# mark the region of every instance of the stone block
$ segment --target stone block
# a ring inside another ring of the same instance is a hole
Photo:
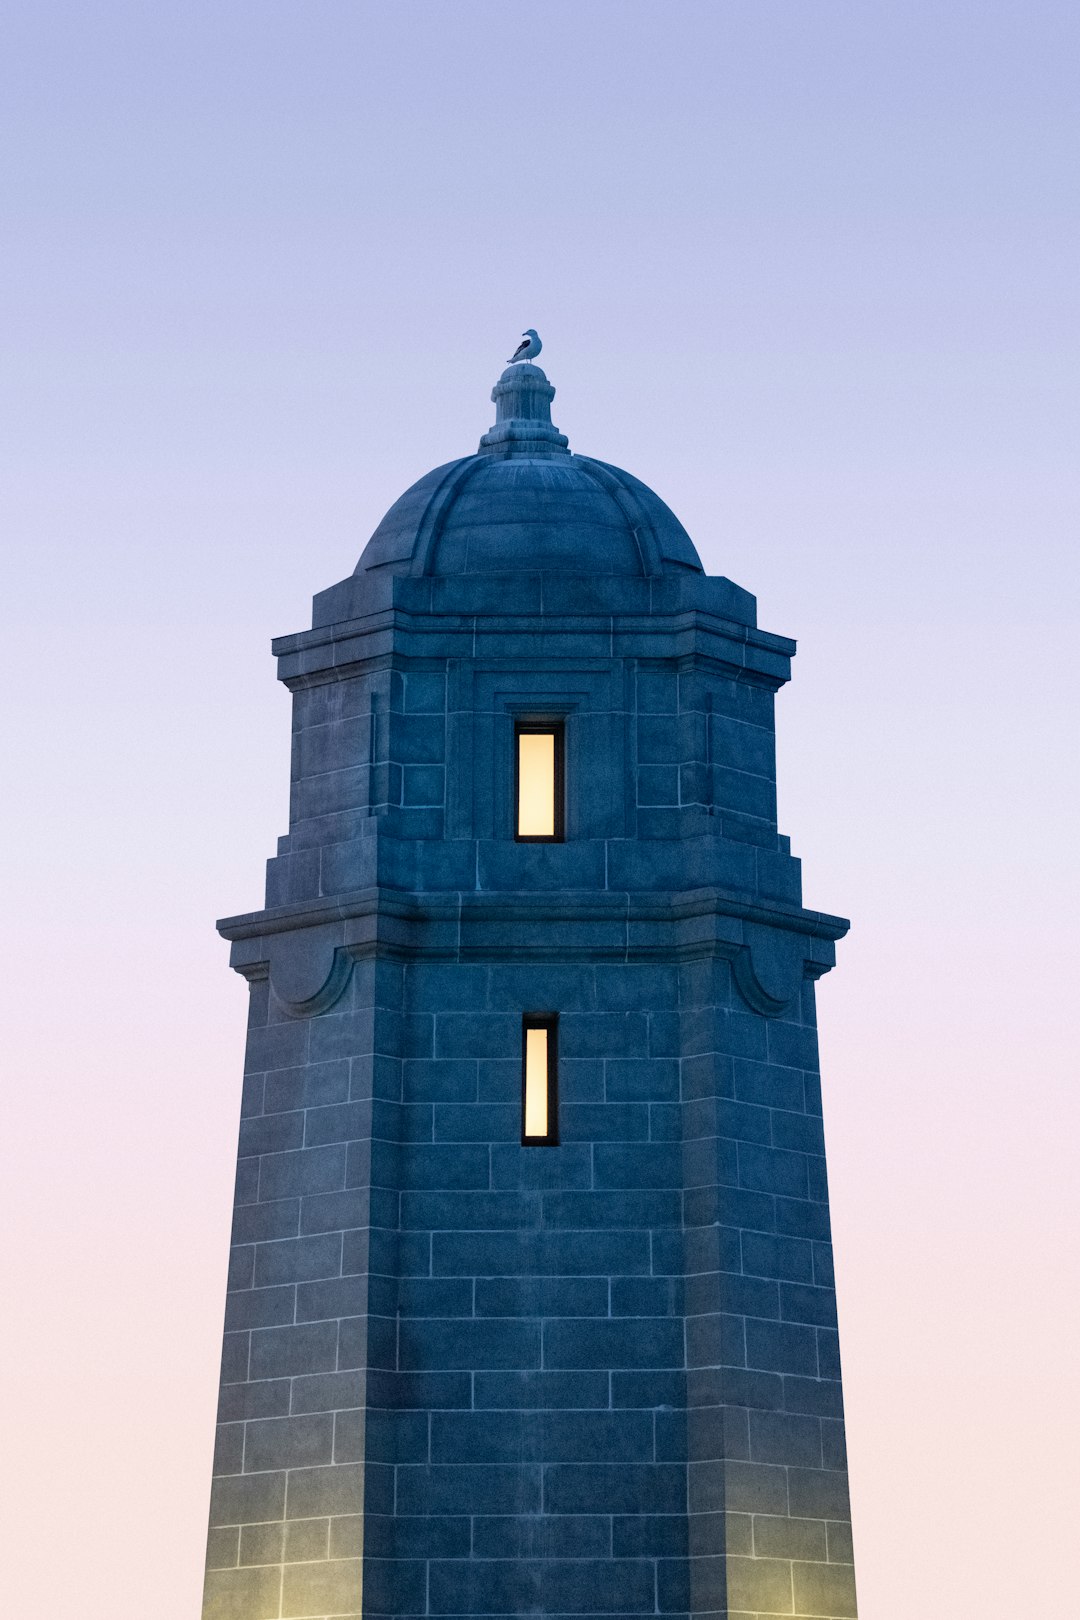
[[[553,1148],[495,1143],[490,1147],[492,1187],[513,1190],[542,1190],[552,1188],[588,1188],[593,1180],[592,1162],[589,1147],[564,1145]],[[517,1124],[520,1131],[520,1111]]]
[[[547,1410],[551,1409],[566,1410],[588,1409],[606,1406],[610,1374],[605,1371],[575,1369],[566,1371],[512,1370],[500,1372],[482,1371],[474,1374],[474,1403],[476,1408]]]
[[[508,1232],[457,1230],[434,1234],[432,1252],[433,1272],[442,1275],[510,1276],[521,1274],[540,1276],[574,1276],[618,1273],[628,1275],[648,1274],[651,1265],[649,1233],[637,1230],[600,1231],[590,1230]]]
[[[646,1557],[677,1558],[685,1555],[688,1549],[689,1527],[687,1514],[680,1512],[667,1515],[648,1514],[614,1515],[611,1521],[612,1550],[616,1557]]]
[[[211,1491],[210,1526],[238,1525],[280,1519],[284,1513],[286,1477],[284,1472],[223,1476],[214,1480]]]
[[[813,1246],[808,1240],[793,1237],[779,1236],[759,1231],[744,1231],[741,1235],[742,1268],[749,1274],[792,1282],[811,1282],[813,1277]]]
[[[681,1314],[681,1279],[662,1277],[616,1277],[610,1280],[611,1316],[661,1316]]]
[[[292,1287],[250,1289],[226,1294],[225,1331],[233,1331],[293,1322],[295,1311],[295,1295]]]
[[[464,1369],[537,1368],[541,1365],[539,1323],[506,1319],[424,1321],[402,1319],[399,1340],[399,1365],[406,1370],[428,1371]]]
[[[427,1514],[415,1517],[378,1515],[368,1513],[362,1523],[354,1520],[335,1520],[333,1526],[331,1547],[341,1544],[340,1556],[355,1546],[378,1558],[460,1558],[469,1556],[471,1525],[518,1524],[516,1519],[478,1519],[473,1521],[463,1516],[442,1516]]]
[[[785,1320],[816,1325],[825,1328],[836,1328],[836,1304],[835,1295],[831,1287],[822,1288],[796,1283],[784,1283],[780,1289],[781,1313]]]
[[[352,1190],[305,1196],[300,1213],[300,1227],[303,1235],[311,1235],[367,1226],[371,1218],[372,1210],[369,1192]]]
[[[604,1066],[605,1097],[610,1102],[637,1101],[678,1101],[680,1093],[679,1063],[674,1059],[658,1058],[630,1058],[626,1059],[607,1059]]]
[[[439,1015],[435,1025],[435,1056],[439,1058],[475,1060],[482,1057],[517,1058],[521,1039],[521,1014],[447,1012]]]
[[[221,1422],[238,1421],[253,1417],[280,1416],[289,1412],[290,1382],[286,1379],[222,1384],[220,1389],[218,1417]]]
[[[628,1318],[617,1320],[551,1320],[544,1323],[544,1366],[550,1368],[675,1368],[684,1365],[683,1327],[679,1321],[656,1318]]]
[[[727,1561],[727,1594],[730,1611],[748,1612],[753,1614],[788,1615],[793,1613],[791,1566],[787,1561],[756,1557],[750,1558],[732,1556]]]
[[[264,1565],[281,1564],[283,1555],[284,1526],[282,1522],[246,1525],[240,1531],[239,1564],[244,1565]]]
[[[715,1288],[708,1291],[714,1298],[709,1302],[709,1295],[703,1288],[687,1300],[687,1309],[690,1313],[701,1299],[703,1314],[718,1307],[731,1314],[777,1320],[780,1316],[778,1284],[769,1280],[729,1274],[724,1274],[717,1278]]]
[[[565,843],[519,843],[508,839],[504,841],[480,841],[477,847],[477,885],[481,890],[518,892],[603,890],[605,886],[605,845],[597,840],[569,841]]]
[[[328,1062],[306,1064],[302,1067],[281,1069],[270,1073],[265,1077],[265,1109],[266,1113],[309,1108],[346,1101],[349,1096],[350,1074],[347,1059]]]
[[[828,1560],[834,1563],[853,1563],[853,1550],[851,1525],[845,1521],[827,1523]]]
[[[794,1514],[812,1518],[850,1520],[847,1476],[845,1471],[793,1468],[789,1472],[789,1489],[790,1511]]]
[[[825,1468],[841,1470],[847,1468],[846,1436],[843,1421],[836,1419],[830,1420],[826,1419],[821,1422],[822,1438],[822,1463]]]
[[[494,1103],[436,1104],[432,1118],[432,1130],[435,1141],[450,1143],[519,1143],[521,1131],[521,1103],[516,1100],[512,1103]]]
[[[304,1116],[301,1111],[285,1113],[271,1113],[241,1120],[240,1137],[240,1154],[260,1155],[281,1150],[300,1148],[304,1140]]]
[[[853,1617],[857,1614],[854,1575],[851,1566],[819,1563],[794,1563],[791,1568],[796,1612],[833,1617]]]
[[[663,1227],[679,1225],[682,1201],[676,1191],[662,1190],[613,1192],[605,1191],[575,1191],[543,1193],[543,1222],[546,1227],[573,1230]]]
[[[350,1464],[293,1469],[289,1471],[286,1516],[290,1520],[358,1513],[364,1505],[365,1472],[374,1473],[372,1469],[365,1470],[361,1465]]]
[[[391,1286],[396,1288],[397,1306],[402,1316],[429,1317],[446,1317],[469,1316],[473,1314],[473,1285],[471,1280],[437,1277],[402,1277],[396,1281],[389,1279]]]
[[[279,1569],[271,1567],[216,1569],[207,1573],[203,1604],[203,1620],[276,1620],[280,1613],[278,1605],[280,1578]]]
[[[645,1372],[616,1370],[610,1373],[612,1408],[643,1408],[654,1410],[659,1406],[669,1406],[673,1409],[681,1408],[687,1400],[689,1375],[681,1371],[651,1369]]]
[[[298,1284],[296,1291],[296,1323],[304,1323],[355,1316],[366,1307],[366,1291],[362,1277],[348,1276]]]
[[[779,1196],[776,1200],[776,1229],[781,1234],[801,1237],[811,1240],[829,1241],[831,1237],[828,1204],[822,1202]]]
[[[233,1245],[229,1257],[227,1287],[230,1291],[252,1287],[254,1274],[255,1245]]]
[[[783,1406],[785,1410],[832,1418],[842,1417],[843,1411],[840,1381],[832,1378],[785,1376],[783,1382],[784,1391]]]
[[[206,1569],[224,1569],[236,1567],[238,1561],[239,1529],[234,1526],[217,1529],[211,1529],[208,1534],[206,1561]]]
[[[739,1185],[755,1190],[777,1194],[791,1198],[802,1198],[807,1196],[807,1162],[804,1154],[740,1142],[738,1148]]]
[[[490,1151],[485,1143],[462,1143],[431,1145],[408,1143],[399,1148],[400,1174],[404,1185],[417,1190],[428,1188],[449,1190],[486,1189],[490,1184]]]
[[[740,1101],[772,1108],[802,1112],[804,1103],[803,1076],[800,1072],[780,1065],[736,1057],[734,1064],[735,1097]]]
[[[717,1366],[747,1366],[744,1317],[718,1313],[711,1315],[688,1318],[685,1323],[686,1357],[688,1366],[694,1368]]]
[[[687,1470],[679,1464],[556,1464],[544,1468],[544,1511],[550,1513],[586,1513],[600,1500],[611,1513],[648,1513],[661,1514],[685,1511]]]
[[[294,1415],[325,1412],[332,1413],[340,1410],[361,1407],[364,1403],[366,1391],[363,1374],[354,1370],[346,1372],[316,1373],[294,1377],[291,1382],[291,1410]]]
[[[594,1184],[598,1189],[613,1188],[676,1188],[683,1184],[683,1153],[679,1144],[666,1142],[638,1144],[597,1142],[593,1149]]]
[[[408,1191],[401,1195],[401,1224],[404,1229],[445,1230],[467,1233],[538,1227],[541,1223],[540,1194],[509,1195],[505,1192],[463,1191]]]
[[[647,1141],[649,1137],[649,1111],[646,1106],[609,1103],[580,1103],[560,1102],[560,1138],[563,1143],[596,1141],[621,1142]]]
[[[338,1334],[336,1322],[318,1322],[295,1326],[281,1326],[257,1330],[252,1333],[250,1354],[251,1376],[256,1379],[282,1377],[334,1370],[336,1365]]]
[[[782,1467],[735,1460],[724,1463],[722,1483],[715,1478],[716,1468],[713,1464],[692,1464],[690,1468],[690,1498],[692,1511],[714,1511],[718,1508],[733,1512],[782,1515],[788,1512],[787,1471]]]
[[[556,1557],[586,1559],[606,1558],[612,1555],[611,1519],[602,1515],[547,1515],[514,1517],[503,1515],[476,1518],[473,1522],[472,1551],[476,1558],[548,1559]]]
[[[367,1100],[337,1103],[328,1106],[308,1108],[305,1117],[304,1147],[310,1148],[357,1140],[365,1140],[374,1133],[373,1104]],[[325,1187],[314,1190],[334,1190]]]
[[[331,1615],[346,1620],[356,1620],[364,1612],[361,1604],[370,1580],[369,1568],[375,1559],[362,1564],[360,1560],[341,1559],[284,1565],[282,1573],[280,1613],[284,1620],[302,1617]]]
[[[477,1100],[477,1064],[475,1059],[447,1060],[413,1059],[405,1063],[403,1081],[405,1097],[417,1102],[472,1103]]]
[[[344,1186],[346,1157],[344,1146],[333,1146],[267,1154],[260,1160],[259,1183],[260,1202],[334,1191]]]
[[[586,1614],[605,1613],[637,1614],[653,1612],[655,1604],[655,1579],[652,1565],[646,1561],[611,1558],[603,1561],[549,1559],[540,1566],[540,1593],[545,1612]]]
[[[240,1423],[227,1423],[218,1423],[216,1431],[213,1464],[214,1476],[228,1475],[242,1472],[244,1425]]]
[[[746,1323],[746,1354],[748,1367],[762,1370],[812,1376],[818,1371],[817,1350],[814,1330],[798,1325],[748,1319]]]
[[[816,1334],[818,1357],[818,1377],[829,1379],[839,1382],[841,1375],[838,1334],[835,1329],[818,1328]]]
[[[403,1466],[397,1470],[398,1507],[405,1514],[528,1514],[540,1512],[541,1504],[541,1469],[537,1466],[517,1466],[489,1464],[482,1466],[453,1465]]]
[[[335,1233],[317,1237],[285,1239],[260,1243],[254,1250],[254,1283],[257,1288],[268,1288],[276,1284],[288,1284],[339,1275],[341,1271],[342,1253],[341,1236]]]
[[[822,1449],[820,1421],[814,1417],[775,1412],[755,1411],[750,1414],[749,1425],[751,1458],[756,1461],[815,1468],[822,1466]]]
[[[520,1108],[521,1063],[520,1044],[513,1057],[485,1058],[478,1060],[478,1099],[480,1103],[493,1102]],[[560,1093],[565,1064],[560,1057]]]
[[[776,1111],[773,1115],[773,1146],[823,1158],[825,1149],[821,1117],[810,1114]]]

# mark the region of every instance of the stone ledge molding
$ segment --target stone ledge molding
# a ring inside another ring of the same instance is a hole
[[[315,1016],[333,1006],[347,986],[353,963],[379,955],[394,959],[431,958],[474,961],[515,959],[524,962],[584,959],[617,962],[718,958],[730,961],[741,996],[753,1010],[770,1017],[782,1015],[796,1000],[802,979],[818,979],[835,964],[834,944],[850,926],[844,919],[795,907],[755,904],[712,888],[675,894],[597,896],[589,893],[533,896],[518,893],[409,896],[372,889],[326,901],[221,919],[217,929],[232,942],[231,966],[249,980],[268,978],[277,1000],[292,1018]]]
[[[533,657],[549,632],[535,616],[491,617],[426,617],[394,611],[362,626],[346,626],[341,635],[300,648],[278,651],[278,677],[291,692],[366,672],[390,659],[466,657],[477,662],[498,661],[510,667],[521,662],[528,640]],[[699,659],[703,666],[776,691],[790,679],[790,654],[749,636],[736,635],[726,622],[692,611],[674,616],[664,627],[644,616],[638,618],[599,616],[581,619],[559,634],[558,662],[678,659]]]

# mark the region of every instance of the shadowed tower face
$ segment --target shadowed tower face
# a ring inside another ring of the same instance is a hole
[[[404,1616],[855,1616],[855,1605],[813,995],[846,923],[801,907],[799,867],[775,822],[773,705],[795,646],[756,628],[754,599],[727,579],[705,577],[692,542],[667,506],[628,473],[571,452],[549,417],[553,390],[536,365],[511,366],[493,390],[498,418],[475,454],[428,473],[389,510],[351,577],[316,597],[313,628],[274,644],[294,706],[291,824],[269,866],[265,909],[221,924],[251,993],[204,1620]]]

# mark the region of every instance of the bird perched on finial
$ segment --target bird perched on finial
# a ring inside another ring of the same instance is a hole
[[[522,340],[508,362],[510,364],[523,361],[532,361],[540,354],[542,347],[542,342],[536,330],[531,328],[522,333]]]

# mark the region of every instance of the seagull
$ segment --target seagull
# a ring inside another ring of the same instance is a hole
[[[522,333],[522,341],[518,346],[508,363],[512,364],[520,361],[532,361],[538,356],[542,348],[542,342],[536,330],[531,328]]]

